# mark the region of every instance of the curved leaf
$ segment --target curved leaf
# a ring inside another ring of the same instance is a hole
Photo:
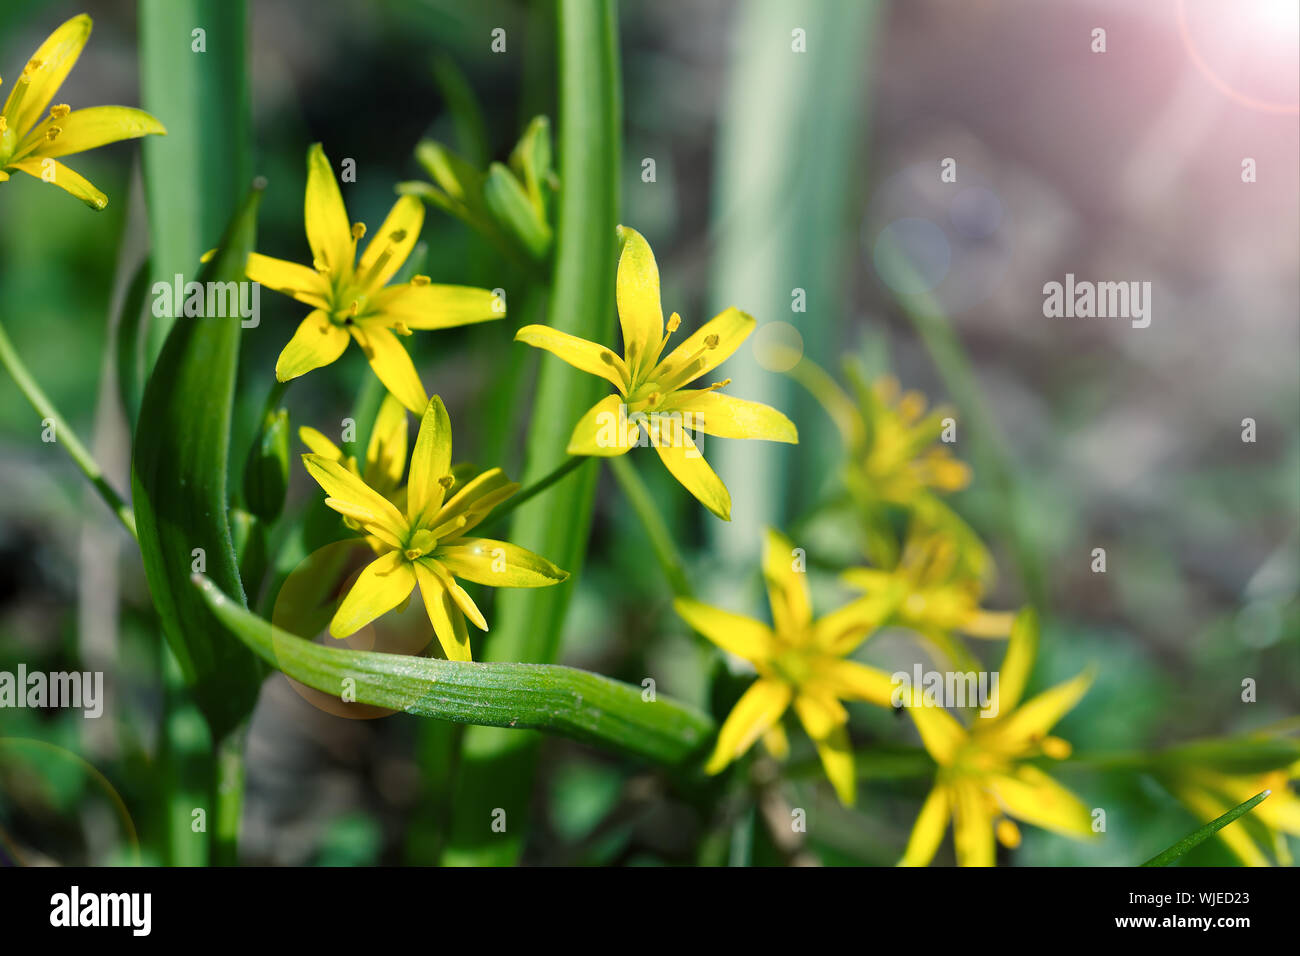
[[[227,597],[209,578],[193,574],[196,592],[228,631],[273,666],[306,685],[327,694],[340,696],[347,678],[355,681],[355,702],[454,722],[509,728],[545,730],[670,765],[680,764],[697,755],[715,731],[711,719],[699,711],[661,696],[646,702],[639,688],[571,667],[555,665],[461,662],[318,645],[276,627]]]
[[[1234,821],[1248,812],[1270,795],[1272,791],[1266,790],[1235,807],[1209,823],[1203,826],[1141,865],[1145,867],[1162,867],[1170,864],[1210,837],[1216,832]]]

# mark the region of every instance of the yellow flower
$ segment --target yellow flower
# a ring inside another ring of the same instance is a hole
[[[1196,766],[1181,767],[1168,782],[1173,794],[1196,815],[1207,823],[1264,790],[1272,790],[1271,794],[1244,817],[1217,831],[1217,835],[1246,866],[1269,866],[1266,848],[1270,845],[1279,862],[1289,866],[1292,861],[1285,834],[1300,837],[1300,798],[1291,789],[1290,782],[1300,777],[1300,760],[1292,765],[1264,773],[1246,774],[1231,774]]]
[[[405,407],[390,393],[385,395],[373,425],[366,451],[364,470],[359,469],[354,457],[345,455],[342,449],[316,429],[304,426],[299,429],[299,437],[316,455],[341,463],[370,487],[402,508],[404,503],[398,500],[402,477],[406,467],[408,440]]]
[[[662,315],[658,269],[650,247],[638,232],[620,225],[621,252],[616,275],[616,298],[624,345],[622,358],[601,345],[540,325],[525,326],[516,333],[516,340],[549,351],[580,370],[608,379],[619,391],[594,405],[575,426],[567,450],[570,455],[617,456],[640,444],[652,443],[669,472],[711,512],[729,521],[730,497],[726,487],[708,465],[687,430],[728,438],[753,438],[797,444],[797,429],[787,417],[770,407],[719,393],[729,380],[698,390],[684,387],[728,359],[755,328],[754,318],[732,307],[712,319],[661,360],[666,343],[680,325],[680,316],[673,312],[666,327]]]
[[[843,572],[842,579],[848,584],[882,599],[892,599],[895,607],[892,621],[940,641],[954,631],[981,638],[1003,638],[1011,632],[1014,613],[983,610],[980,606],[983,590],[981,582],[960,564],[960,550],[950,536],[943,533],[914,527],[897,567],[889,571],[871,568],[856,568]]]
[[[487,623],[469,594],[456,582],[456,578],[497,587],[541,587],[563,582],[569,575],[542,557],[507,542],[463,536],[520,487],[496,468],[483,472],[448,499],[454,480],[451,475],[451,428],[442,400],[435,395],[425,408],[410,462],[405,513],[338,460],[317,453],[302,456],[308,471],[327,493],[326,505],[353,521],[381,544],[380,556],[363,570],[330,622],[330,635],[342,639],[406,601],[418,584],[430,621],[448,660],[471,660],[466,616],[484,631]]]
[[[351,225],[331,166],[319,143],[309,147],[305,211],[306,234],[314,257],[312,268],[252,252],[246,267],[247,278],[289,295],[313,308],[279,356],[275,376],[284,382],[336,361],[354,337],[380,380],[405,407],[420,415],[429,399],[410,358],[396,335],[410,335],[413,329],[445,328],[501,318],[506,314],[500,299],[489,290],[463,286],[431,284],[427,276],[415,276],[410,282],[386,286],[412,252],[423,224],[424,207],[415,196],[399,197],[377,233],[357,260],[357,244],[367,231],[363,222]]]
[[[726,651],[752,662],[759,676],[734,707],[719,732],[716,747],[705,769],[715,774],[745,753],[760,736],[775,755],[782,758],[788,749],[780,720],[791,705],[815,745],[827,775],[844,805],[855,803],[856,779],[847,730],[848,715],[840,700],[858,700],[891,707],[892,679],[882,671],[845,659],[879,623],[877,609],[861,600],[814,621],[806,575],[794,569],[793,545],[783,535],[768,529],[762,563],[774,623],[771,628],[755,620],[683,598],[674,601],[677,612],[695,630]]]
[[[52,106],[44,122],[39,120],[78,58],[92,30],[92,18],[83,14],[64,22],[40,46],[21,72],[6,100],[0,118],[0,183],[8,180],[13,169],[59,186],[97,211],[107,207],[107,197],[90,183],[54,158],[86,151],[114,142],[153,134],[166,135],[163,125],[147,112],[125,107],[105,106],[74,110],[64,104]]]
[[[1047,733],[1078,701],[1093,680],[1090,672],[1083,673],[1020,704],[1036,651],[1038,625],[1033,610],[1026,609],[1017,616],[999,677],[994,717],[976,716],[968,729],[941,707],[925,705],[921,690],[913,687],[908,708],[927,750],[939,766],[936,781],[918,816],[900,865],[923,866],[931,861],[952,818],[957,862],[963,866],[989,866],[995,864],[994,838],[1011,848],[1019,844],[1020,834],[1012,818],[1073,837],[1092,837],[1089,810],[1069,791],[1036,766],[1021,761],[1040,756],[1062,759],[1070,754],[1070,744]]]

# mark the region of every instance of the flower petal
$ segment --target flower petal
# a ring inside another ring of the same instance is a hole
[[[294,335],[278,357],[275,371],[277,379],[282,382],[289,381],[317,368],[330,364],[339,358],[346,348],[349,340],[347,333],[340,327],[329,321],[327,313],[320,308],[311,312],[300,324]]]
[[[317,430],[308,426],[301,426],[299,430],[299,438],[307,445],[311,452],[325,458],[341,462],[345,457],[343,451],[329,439]]]
[[[723,520],[730,520],[731,499],[725,486],[704,459],[691,437],[680,427],[665,429],[663,423],[670,420],[654,418],[648,425],[652,443],[667,469],[687,490],[709,510]]]
[[[883,707],[891,707],[894,685],[890,675],[882,671],[854,661],[844,660],[830,660],[819,665],[817,672],[818,681],[824,685],[839,698],[865,701]]]
[[[739,699],[719,731],[715,749],[705,768],[707,773],[716,774],[747,751],[752,744],[779,720],[789,705],[792,694],[790,687],[782,682],[760,678],[753,683]]]
[[[893,596],[885,594],[873,594],[857,599],[813,622],[814,642],[831,656],[841,657],[850,653],[872,634],[881,627],[893,612],[897,602]]]
[[[322,310],[328,307],[329,280],[319,273],[301,264],[255,253],[249,255],[245,270],[246,278],[278,292],[288,295]]]
[[[794,444],[798,442],[797,428],[784,414],[767,405],[737,398],[712,390],[689,390],[673,393],[667,406],[672,410],[690,414],[694,418],[687,426],[706,434],[724,438],[757,439]]]
[[[838,724],[832,728],[827,735],[820,739],[814,739],[814,744],[826,774],[842,804],[848,808],[856,803],[856,780],[854,760],[846,724]]]
[[[410,357],[405,348],[394,334],[378,322],[367,322],[350,326],[354,336],[362,347],[374,372],[390,393],[415,414],[421,414],[428,403],[429,399]]]
[[[409,532],[409,526],[404,517],[391,502],[368,486],[364,481],[339,462],[319,455],[303,455],[304,464],[310,474],[329,496],[356,507],[375,516],[377,524],[399,540],[404,540]]]
[[[447,660],[468,661],[472,659],[468,631],[463,614],[438,576],[422,561],[416,561],[413,566],[427,613]]]
[[[940,706],[926,706],[921,688],[912,687],[910,699],[905,704],[922,739],[923,744],[934,760],[942,766],[950,764],[960,746],[967,738],[967,730],[949,713]]]
[[[399,198],[378,230],[369,241],[357,267],[357,277],[366,289],[378,289],[390,280],[406,261],[419,238],[425,215],[423,204],[417,197],[407,195]]]
[[[629,387],[629,373],[623,361],[609,349],[596,343],[541,325],[527,325],[516,331],[515,340],[550,352],[579,370],[605,378],[626,394]]]
[[[17,136],[21,136],[36,123],[75,64],[92,30],[92,19],[83,13],[68,20],[55,29],[30,58],[23,73],[14,79],[13,87],[6,100],[3,112],[10,128]]]
[[[544,587],[563,582],[569,575],[541,556],[511,543],[490,539],[474,538],[437,548],[433,555],[453,576],[480,584],[496,587]]]
[[[641,433],[635,419],[629,419],[622,396],[618,394],[612,394],[602,399],[589,409],[574,427],[566,449],[568,455],[615,457],[638,445]]]
[[[440,510],[448,486],[442,482],[450,474],[452,451],[452,432],[448,414],[440,397],[434,395],[424,409],[411,460],[407,489],[407,514],[413,527],[420,526]]]
[[[679,598],[674,601],[674,608],[688,625],[716,645],[726,651],[757,664],[767,661],[776,653],[777,647],[774,635],[768,627],[753,619],[712,607],[690,598]]]
[[[351,227],[334,172],[319,142],[309,148],[307,162],[307,180],[304,209],[306,231],[309,244],[316,259],[336,276],[350,270],[354,254]]]
[[[1020,702],[1031,673],[1037,650],[1039,630],[1036,612],[1030,607],[1026,607],[1016,616],[1000,669],[997,687],[997,701],[993,710],[995,714],[1011,715]]]
[[[623,338],[626,361],[635,379],[639,370],[649,369],[657,360],[664,334],[664,325],[661,303],[659,272],[652,252],[647,242],[636,230],[620,225],[617,230],[622,246],[616,274],[616,302]]]
[[[18,169],[40,180],[51,183],[63,189],[97,211],[106,208],[108,201],[107,196],[95,187],[90,182],[68,167],[54,159],[38,157],[11,161],[6,168]]]
[[[444,541],[455,539],[479,524],[498,504],[507,499],[519,489],[519,483],[510,481],[500,467],[486,471],[470,480],[450,499],[446,501],[431,524],[441,525],[460,517],[467,519],[453,533],[441,536]]]
[[[668,389],[670,381],[676,387],[680,387],[718,366],[733,354],[754,329],[756,322],[751,316],[733,307],[727,309],[708,322],[674,349],[649,375],[648,379],[659,383]]]
[[[20,146],[18,154],[45,157],[58,157],[90,150],[106,144],[153,134],[165,135],[166,131],[162,124],[150,114],[138,109],[116,106],[99,106],[72,111],[58,120],[40,125],[29,134]],[[58,134],[52,141],[47,134],[53,127],[58,129]]]
[[[400,552],[391,551],[368,565],[359,576],[330,623],[330,634],[337,638],[345,638],[405,601],[415,587],[416,577],[411,565]]]
[[[1085,694],[1094,678],[1090,668],[1070,680],[1039,694],[1022,705],[1004,718],[999,718],[993,726],[987,729],[985,736],[999,747],[1011,752],[1015,752],[1030,746],[1032,742],[1045,736],[1048,732]]]
[[[1068,836],[1093,837],[1090,811],[1072,793],[1039,768],[1029,765],[1021,765],[1011,774],[994,774],[989,778],[992,791],[1007,813],[1025,822]]]
[[[943,784],[937,782],[922,806],[912,830],[907,846],[898,865],[911,867],[929,865],[942,842],[950,816],[950,796],[948,788]]]
[[[775,631],[779,634],[791,636],[805,634],[812,621],[812,609],[806,572],[796,569],[795,549],[789,539],[770,528],[766,530],[763,556],[763,575],[766,583]]]
[[[394,487],[399,484],[406,466],[408,441],[408,430],[405,407],[391,394],[386,393],[376,417],[366,451],[366,466],[364,479],[372,485],[382,478]]]
[[[992,813],[985,795],[974,782],[959,776],[953,781],[954,841],[958,865],[965,867],[989,867],[995,865],[995,852]]]
[[[504,318],[506,313],[503,301],[490,290],[474,287],[457,285],[404,283],[382,289],[370,296],[368,310],[391,325],[399,321],[412,329],[436,329],[453,327]]]

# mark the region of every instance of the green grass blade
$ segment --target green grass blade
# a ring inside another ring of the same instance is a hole
[[[230,428],[241,325],[237,309],[234,317],[188,318],[174,326],[145,389],[135,443],[132,484],[140,546],[149,587],[166,634],[187,683],[191,686],[217,740],[252,709],[262,669],[249,650],[227,636],[188,582],[201,548],[204,569],[220,587],[244,601],[227,511]],[[234,217],[218,252],[199,275],[199,281],[240,281],[253,240],[260,188],[255,188]]]
[[[1265,790],[1200,828],[1141,865],[1145,867],[1162,867],[1168,865],[1182,856],[1220,830],[1248,812],[1270,795],[1271,790]]]
[[[620,152],[621,100],[615,5],[611,0],[560,0],[558,8],[560,193],[549,326],[597,342],[612,342]],[[497,599],[496,632],[486,645],[487,660],[549,662],[557,656],[562,624],[586,546],[598,469],[590,464],[517,511],[510,540],[551,559],[573,575],[568,583],[552,588],[504,590]],[[527,815],[536,742],[523,735],[473,728],[467,731],[449,844],[443,862],[477,864],[514,863],[521,849]],[[524,485],[541,479],[563,461],[572,427],[605,390],[603,383],[558,361],[541,362],[529,435]],[[504,808],[513,822],[505,834],[491,832],[485,813],[494,807]]]
[[[177,273],[191,280],[202,253],[216,245],[232,209],[236,207],[251,176],[250,129],[245,0],[139,0],[142,107],[166,125],[168,135],[147,137],[142,147],[152,250],[152,275],[156,281],[172,282]],[[174,319],[151,317],[145,354],[146,370],[156,361]],[[194,50],[201,38],[203,53]]]
[[[454,722],[515,729],[501,732],[525,739],[522,729],[544,730],[613,749],[658,763],[680,764],[695,756],[714,731],[710,717],[661,695],[654,701],[643,700],[643,689],[571,667],[513,663],[461,662],[322,646],[276,628],[222,593],[208,577],[193,575],[196,592],[228,632],[286,675],[324,693],[340,696],[346,679],[354,679],[356,702]]]

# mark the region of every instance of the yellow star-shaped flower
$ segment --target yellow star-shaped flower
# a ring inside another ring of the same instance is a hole
[[[1072,837],[1092,838],[1090,811],[1069,791],[1025,759],[1041,756],[1062,759],[1070,754],[1070,744],[1047,733],[1083,697],[1093,678],[1087,671],[1020,704],[1036,652],[1038,628],[1035,614],[1027,608],[1017,616],[999,675],[996,708],[987,709],[994,717],[976,716],[968,729],[942,707],[926,705],[920,688],[912,688],[907,707],[928,751],[939,766],[935,785],[922,807],[899,865],[924,866],[932,860],[952,818],[957,862],[963,866],[992,866],[995,861],[995,839],[1012,848],[1019,844],[1019,831],[1011,817]]]
[[[40,118],[76,62],[92,30],[92,18],[83,14],[64,22],[38,48],[17,78],[0,114],[0,183],[8,180],[14,169],[58,186],[97,210],[105,209],[108,199],[99,189],[55,158],[86,151],[114,142],[154,134],[165,135],[166,130],[158,120],[141,110],[113,105],[74,110],[65,104],[54,105],[43,122]]]
[[[508,542],[464,536],[520,487],[496,468],[481,473],[451,497],[451,426],[441,398],[434,396],[425,408],[411,458],[404,513],[339,460],[315,453],[302,456],[308,471],[327,493],[326,503],[379,542],[379,557],[363,570],[331,620],[330,634],[342,639],[406,601],[417,584],[435,632],[448,660],[471,660],[466,616],[484,631],[487,623],[470,595],[456,582],[457,578],[495,587],[543,587],[563,582],[569,575],[542,557]]]
[[[848,715],[840,700],[858,700],[891,707],[892,681],[888,674],[845,658],[880,624],[880,607],[869,600],[857,601],[814,621],[806,575],[795,569],[795,552],[789,540],[771,529],[767,531],[762,565],[774,623],[770,628],[758,621],[683,598],[674,601],[677,612],[690,626],[722,649],[752,662],[759,676],[739,700],[719,731],[716,747],[705,769],[715,774],[746,752],[760,736],[775,755],[784,756],[788,748],[780,720],[791,705],[815,746],[830,781],[844,805],[855,803],[856,779],[847,730]]]
[[[727,438],[753,438],[797,444],[797,428],[787,417],[769,406],[724,395],[719,391],[729,380],[696,390],[685,387],[729,358],[756,327],[753,317],[730,307],[690,336],[665,357],[661,354],[682,320],[673,312],[665,328],[662,312],[658,269],[650,247],[638,232],[620,225],[621,252],[616,275],[616,300],[624,344],[622,358],[603,346],[542,325],[528,325],[517,331],[516,340],[549,351],[580,370],[608,379],[618,391],[594,405],[575,426],[568,447],[568,454],[613,457],[645,443],[653,445],[670,473],[711,512],[729,521],[731,499],[725,486],[703,458],[689,431]]]
[[[277,359],[276,377],[285,382],[339,359],[351,339],[356,339],[381,382],[408,409],[419,415],[429,400],[409,355],[396,337],[420,329],[444,328],[503,318],[506,310],[500,298],[487,289],[431,283],[427,276],[415,276],[410,282],[386,286],[413,251],[423,224],[424,207],[415,196],[400,197],[358,260],[357,244],[367,231],[362,223],[350,224],[334,173],[319,143],[309,147],[305,211],[306,234],[314,257],[313,267],[252,253],[246,267],[247,278],[289,295],[313,308]]]

